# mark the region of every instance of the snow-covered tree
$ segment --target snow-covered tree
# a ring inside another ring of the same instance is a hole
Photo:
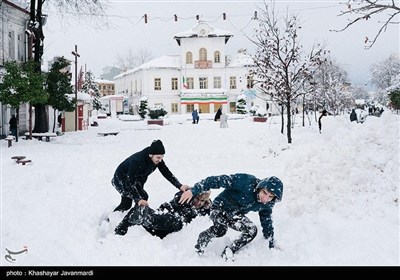
[[[372,65],[370,70],[372,74],[371,82],[376,85],[380,89],[385,89],[389,87],[394,84],[394,80],[400,73],[400,58],[398,52],[397,54],[393,54],[388,58],[381,62]]]
[[[243,94],[242,94],[237,97],[236,106],[236,112],[239,114],[245,114],[247,113],[246,106],[246,96]]]
[[[152,119],[160,119],[158,118],[163,117],[169,113],[165,110],[165,108],[159,105],[157,105],[150,109],[149,110],[149,117]]]
[[[146,97],[141,97],[140,101],[139,110],[139,115],[144,119],[148,112],[148,98]]]
[[[126,53],[122,54],[118,54],[117,59],[117,65],[124,71],[137,67],[152,59],[152,55],[150,51],[147,49],[141,47],[134,51],[130,48]]]
[[[299,33],[301,26],[297,15],[287,15],[284,17],[280,17],[277,12],[264,1],[264,7],[260,11],[258,18],[258,27],[255,31],[254,38],[249,38],[256,46],[256,52],[254,57],[255,69],[249,71],[254,83],[254,87],[277,103],[286,108],[287,114],[287,135],[288,143],[292,143],[291,130],[291,105],[303,92],[305,82],[311,79],[313,70],[319,63],[322,47],[318,45],[313,47],[308,53],[305,52],[302,45],[299,40]],[[281,118],[282,122],[281,132],[283,133],[284,123],[283,114]]]
[[[369,93],[367,91],[364,87],[360,86],[356,86],[352,88],[352,97],[355,99],[362,99],[366,100],[370,99]]]
[[[316,102],[318,108],[327,110],[331,112],[335,115],[339,114],[339,112],[350,107],[353,102],[352,99],[351,93],[348,89],[349,84],[348,79],[347,73],[342,67],[329,58],[326,62],[322,63],[316,72],[314,77],[315,85],[315,90],[316,94],[315,98]]]
[[[93,107],[96,111],[102,108],[102,105],[100,101],[100,93],[98,84],[95,80],[95,78],[91,71],[89,71],[85,73],[85,77],[84,82],[82,88],[83,92],[87,93],[88,94],[93,98]]]
[[[399,54],[391,54],[390,57],[381,62],[372,65],[370,70],[372,75],[371,81],[378,89],[376,98],[378,102],[383,103],[387,103],[388,99],[387,93],[391,91],[398,83],[400,75],[400,58]]]

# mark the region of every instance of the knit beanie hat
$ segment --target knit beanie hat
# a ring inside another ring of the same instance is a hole
[[[149,154],[154,154],[152,155],[159,154],[165,154],[165,149],[161,140],[154,140],[151,145],[149,149]]]

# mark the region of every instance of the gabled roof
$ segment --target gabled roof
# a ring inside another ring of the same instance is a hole
[[[166,55],[154,59],[139,66],[135,68],[126,71],[114,77],[114,79],[121,78],[127,75],[132,74],[136,72],[141,70],[145,70],[154,68],[163,69],[179,69],[181,68],[180,55]]]
[[[177,41],[178,45],[180,45],[181,39],[184,38],[206,37],[225,37],[225,43],[227,43],[230,37],[234,36],[231,32],[223,30],[217,29],[216,29],[207,23],[203,21],[199,20],[197,24],[191,29],[187,31],[175,34],[173,38]]]

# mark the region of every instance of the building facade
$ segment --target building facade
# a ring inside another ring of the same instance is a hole
[[[220,106],[224,112],[236,113],[236,100],[245,93],[248,109],[252,104],[267,108],[267,103],[257,98],[248,73],[253,64],[252,59],[242,48],[228,62],[225,47],[233,34],[227,31],[216,29],[204,21],[199,21],[191,30],[176,34],[174,38],[180,48],[180,54],[164,56],[154,59],[138,67],[119,74],[114,78],[116,94],[122,94],[128,97],[134,107],[139,107],[141,97],[147,97],[149,107],[162,106],[171,114],[182,114],[192,112],[195,108],[201,113],[215,113]]]
[[[110,80],[100,79],[95,79],[95,81],[98,85],[99,90],[101,98],[102,97],[112,95],[116,94],[115,93],[115,82]]]
[[[20,63],[25,62],[27,58],[28,42],[27,34],[25,33],[29,19],[29,12],[11,1],[3,0],[0,3],[0,16],[1,20],[0,25],[0,84],[2,81],[2,77],[5,72],[5,64],[10,61],[15,61]],[[8,105],[0,103],[0,134],[3,136],[9,134],[9,120],[12,114],[15,114],[15,108],[12,108]],[[20,106],[19,115],[19,131],[26,131],[28,123],[28,112],[27,103]]]

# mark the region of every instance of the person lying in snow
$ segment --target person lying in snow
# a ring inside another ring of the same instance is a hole
[[[154,210],[148,206],[141,206],[137,205],[131,209],[123,219],[121,223],[116,227],[115,232],[116,235],[125,235],[127,232],[129,227],[133,225],[142,225],[149,233],[162,239],[170,233],[180,231],[183,227],[183,225],[189,223],[200,214],[202,216],[209,215],[212,202],[210,198],[211,191],[202,192],[195,196],[189,203],[181,204],[179,201],[183,192],[181,191],[176,193],[173,199],[169,202],[164,203],[156,210]]]
[[[272,222],[272,210],[276,202],[280,202],[282,198],[283,186],[281,180],[274,176],[269,177],[261,180],[250,174],[239,173],[231,175],[210,176],[197,183],[182,194],[179,203],[184,203],[190,200],[198,194],[211,189],[224,188],[224,190],[215,198],[211,207],[210,218],[214,224],[211,227],[200,233],[195,248],[196,252],[200,255],[204,253],[204,250],[213,238],[225,236],[229,227],[242,233],[231,245],[226,246],[221,256],[226,260],[230,259],[233,260],[235,253],[254,239],[257,234],[257,226],[245,215],[251,211],[258,212],[264,237],[268,242],[269,248],[274,248],[274,230]]]

